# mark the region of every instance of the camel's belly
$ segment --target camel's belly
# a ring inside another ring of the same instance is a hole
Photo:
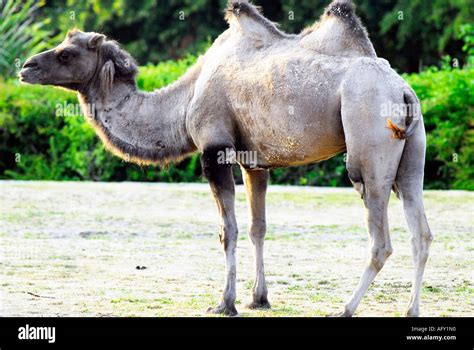
[[[291,123],[286,124],[286,127],[276,125],[265,128],[260,128],[248,129],[240,135],[244,135],[240,141],[242,151],[250,152],[252,153],[247,155],[247,160],[243,159],[242,163],[253,166],[257,163],[257,167],[262,168],[267,168],[297,166],[325,160],[330,158],[342,152],[346,149],[344,135],[341,122],[336,119],[321,119],[298,127],[292,127]]]
[[[239,130],[240,143],[243,149],[255,152],[260,166],[270,168],[302,165],[327,159],[345,150],[345,141],[341,118],[341,110],[339,86],[343,76],[344,68],[329,70],[328,65],[334,65],[334,62],[310,57],[295,56],[282,61],[278,56],[269,55],[262,61],[255,61],[251,64],[240,69],[229,90],[228,96]]]
[[[258,159],[257,163],[252,162],[252,157],[249,161],[244,159],[243,165],[250,168],[266,169],[273,168],[277,168],[299,166],[315,163],[329,159],[338,154],[346,150],[346,145],[342,146],[329,146],[323,149],[320,149],[316,152],[302,156],[299,154],[292,155],[273,152],[260,153],[260,157],[257,155],[254,159]]]

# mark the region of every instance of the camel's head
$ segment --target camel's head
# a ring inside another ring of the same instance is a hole
[[[91,32],[86,33],[78,30],[70,30],[61,44],[55,48],[30,57],[25,63],[19,74],[20,80],[25,83],[58,86],[78,91],[89,88],[94,83],[99,81],[101,88],[110,88],[115,79],[133,79],[137,72],[137,66],[134,60],[129,54],[122,50],[116,42],[107,40],[104,35]]]

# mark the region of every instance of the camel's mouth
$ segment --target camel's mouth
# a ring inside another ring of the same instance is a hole
[[[33,84],[37,84],[41,83],[40,70],[36,67],[23,67],[21,71],[19,73],[19,78],[20,82],[25,83]]]
[[[19,78],[20,82],[32,84],[39,84],[44,83],[43,73],[40,65],[37,59],[31,58],[25,62],[19,74]]]

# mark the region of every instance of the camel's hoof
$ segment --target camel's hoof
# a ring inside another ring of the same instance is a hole
[[[412,309],[408,309],[405,313],[406,317],[419,317],[419,310]]]
[[[327,315],[327,317],[344,317],[348,318],[354,316],[346,310],[343,311],[338,313]]]
[[[266,300],[264,301],[254,301],[246,305],[246,308],[253,310],[260,309],[270,309],[271,307],[270,303]]]
[[[228,316],[237,316],[238,314],[237,310],[236,310],[235,306],[231,305],[233,306],[229,307],[225,305],[221,305],[216,308],[208,308],[207,313],[210,314],[218,314]]]

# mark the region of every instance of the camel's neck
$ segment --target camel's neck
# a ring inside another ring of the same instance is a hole
[[[170,86],[151,93],[140,92],[132,83],[119,81],[114,83],[110,92],[104,98],[98,88],[92,88],[86,93],[79,93],[79,97],[84,113],[91,123],[102,140],[111,151],[126,160],[142,164],[162,163],[177,160],[195,151],[195,147],[186,129],[186,112],[194,90],[194,84],[199,74],[200,67],[196,66],[192,68],[179,80]]]

